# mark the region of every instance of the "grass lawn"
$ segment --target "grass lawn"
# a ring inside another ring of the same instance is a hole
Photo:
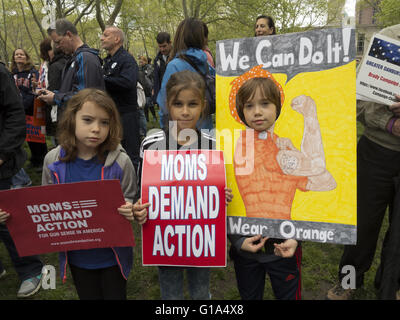
[[[344,246],[309,242],[303,242],[302,279],[302,298],[308,300],[325,299],[326,291],[337,281],[338,265]],[[136,242],[134,266],[128,280],[128,299],[139,300],[146,300],[159,299],[160,296],[157,267],[142,267],[141,262],[141,231],[139,226],[135,223],[133,227]],[[212,299],[225,300],[235,300],[240,298],[237,288],[233,266],[228,255],[227,268],[213,268],[211,274],[211,289]],[[11,261],[3,244],[0,244],[0,256],[8,275],[0,280],[0,299],[6,300],[15,299],[19,284],[19,280],[12,266]],[[58,276],[55,290],[41,290],[35,295],[28,299],[35,300],[69,300],[78,299],[69,270],[66,283],[62,284]],[[385,218],[374,262],[370,270],[365,276],[365,286],[356,292],[355,299],[376,299],[376,293],[373,285],[375,273],[379,263],[380,250],[384,233],[387,228],[388,222]],[[58,253],[41,255],[44,264],[55,265],[58,275]],[[40,185],[41,178],[39,174],[28,169],[27,171],[35,185]],[[274,299],[270,284],[267,279],[264,299]],[[157,127],[156,123],[152,120],[149,127]],[[363,127],[359,127],[360,134]]]

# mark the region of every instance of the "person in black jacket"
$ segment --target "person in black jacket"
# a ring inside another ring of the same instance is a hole
[[[59,90],[61,86],[62,77],[62,70],[63,70],[68,58],[61,50],[56,48],[53,45],[53,56],[49,62],[48,69],[48,85],[47,89],[54,92]],[[51,136],[55,136],[57,121],[58,120],[57,115],[57,104],[51,106],[47,111],[46,116],[46,126],[47,134]]]
[[[156,39],[159,49],[158,53],[154,60],[154,64],[153,79],[154,83],[153,88],[153,103],[156,104],[157,102],[157,98],[159,91],[161,87],[162,79],[166,69],[166,67],[172,47],[170,36],[170,34],[166,32],[161,32],[157,35]]]
[[[105,29],[101,37],[101,46],[107,51],[108,55],[105,59],[103,67],[106,90],[116,104],[120,114],[123,128],[123,138],[121,143],[129,156],[136,169],[138,165],[139,161],[140,135],[139,130],[139,113],[137,99],[138,66],[136,61],[132,55],[123,48],[124,36],[123,31],[116,27],[111,26]]]
[[[22,167],[26,159],[26,155],[22,148],[26,134],[26,129],[24,108],[20,96],[13,80],[10,74],[2,63],[0,63],[0,190],[8,190],[11,186],[11,179]],[[41,273],[43,265],[38,256],[19,257],[14,243],[7,228],[4,224],[9,215],[0,209],[0,239],[4,244],[9,253],[17,274],[22,282],[17,295],[19,297],[26,297],[32,295],[40,289],[41,281]],[[4,276],[6,272],[0,260],[0,277]]]
[[[104,90],[105,88],[101,64],[102,62],[97,50],[91,48],[84,43],[79,36],[76,28],[72,23],[65,19],[58,19],[55,23],[54,27],[48,31],[56,47],[63,51],[67,55],[72,55],[65,65],[62,74],[62,78],[61,85],[58,91],[53,91],[41,89],[38,93],[40,94],[39,98],[49,104],[57,104],[59,112],[65,109],[67,101],[75,94],[79,91],[85,88],[95,88]]]

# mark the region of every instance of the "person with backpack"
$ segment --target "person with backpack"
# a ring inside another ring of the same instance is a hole
[[[176,31],[173,46],[164,76],[163,77],[161,88],[157,98],[157,102],[160,107],[160,126],[164,131],[168,126],[168,112],[166,106],[166,85],[171,75],[179,71],[188,70],[199,73],[206,82],[206,99],[210,109],[216,109],[212,101],[215,101],[215,70],[207,63],[207,56],[204,52],[205,42],[204,26],[202,21],[194,18],[187,18],[180,23]],[[214,126],[211,115],[212,111],[198,121],[197,126],[198,129],[205,129],[212,130]]]

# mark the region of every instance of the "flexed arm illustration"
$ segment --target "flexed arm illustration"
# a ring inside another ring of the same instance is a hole
[[[285,174],[299,176],[304,176],[308,177],[307,190],[316,191],[328,191],[336,188],[336,182],[330,173],[326,169],[326,165],[321,133],[317,115],[316,104],[312,98],[304,95],[300,95],[292,100],[291,107],[296,111],[303,115],[304,119],[304,131],[300,151],[294,147],[290,140],[286,138],[278,138],[277,145],[280,150],[277,156],[277,160],[282,170]]]

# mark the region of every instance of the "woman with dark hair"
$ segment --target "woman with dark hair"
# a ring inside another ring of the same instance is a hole
[[[274,35],[276,34],[276,30],[274,21],[272,17],[264,15],[261,15],[256,18],[255,29],[255,37],[262,36]]]
[[[204,75],[208,73],[215,75],[215,70],[211,67],[207,61],[207,56],[203,50],[206,46],[206,42],[203,22],[194,18],[187,18],[180,23],[176,31],[172,49],[169,57],[169,61],[163,77],[161,88],[157,98],[157,102],[160,107],[160,125],[163,130],[168,129],[168,112],[166,106],[166,85],[171,75],[177,72],[185,70],[189,70],[194,72],[198,72],[196,68]],[[207,113],[197,124],[197,129],[213,129],[213,124],[211,114]]]
[[[21,94],[26,116],[33,116],[34,108],[34,101],[35,97],[34,93],[39,77],[39,73],[35,68],[29,55],[24,49],[19,48],[13,51],[11,68],[17,86]],[[38,170],[36,171],[41,171],[44,158],[47,152],[47,143],[27,141],[31,152],[31,157],[30,161],[32,166]]]
[[[40,57],[43,61],[40,67],[39,72],[38,87],[42,88],[47,89],[48,85],[48,66],[53,56],[53,51],[50,38],[45,38],[40,44]]]

